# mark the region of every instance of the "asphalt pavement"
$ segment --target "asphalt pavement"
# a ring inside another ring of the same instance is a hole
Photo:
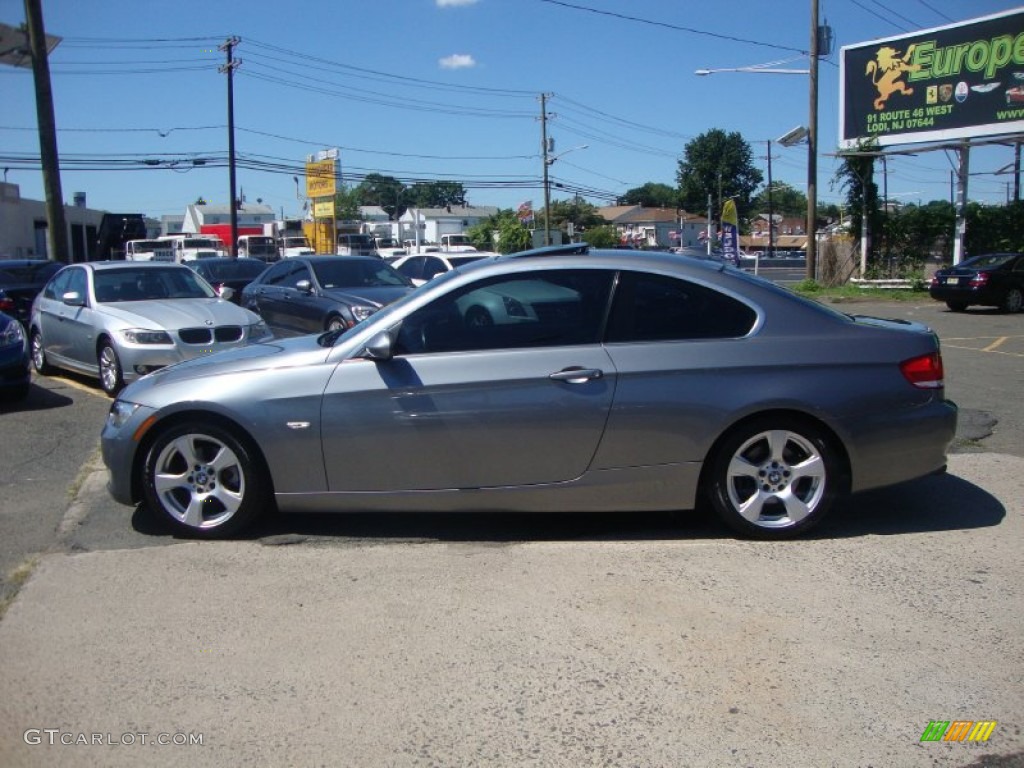
[[[69,505],[61,505],[53,543],[0,623],[0,766],[184,765],[487,766],[1024,766],[1024,442],[1024,406],[1017,395],[1024,356],[1024,315],[950,314],[933,303],[842,306],[845,311],[922,320],[938,330],[946,361],[948,394],[966,414],[947,473],[844,501],[809,539],[777,543],[737,541],[714,520],[697,514],[296,516],[270,519],[246,541],[194,543],[176,539],[147,511],[112,504],[97,453],[86,450]],[[996,722],[985,742],[924,742],[921,737],[933,721]]]

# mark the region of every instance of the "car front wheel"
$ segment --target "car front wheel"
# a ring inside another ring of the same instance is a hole
[[[122,368],[119,358],[114,348],[109,342],[105,342],[100,348],[97,356],[101,387],[106,394],[113,397],[124,387]]]
[[[177,533],[194,538],[219,538],[233,535],[261,514],[265,505],[265,488],[254,457],[244,443],[229,431],[213,424],[184,423],[171,428],[158,437],[149,449],[144,467],[143,487],[147,504],[168,520]]]
[[[44,375],[48,375],[53,373],[53,368],[47,361],[41,334],[39,330],[32,330],[30,337],[30,348],[33,365],[37,373]]]
[[[1004,312],[1009,313],[1015,313],[1021,311],[1024,306],[1024,296],[1019,288],[1010,288],[1005,295],[1001,307]]]
[[[821,430],[809,423],[780,418],[757,420],[736,430],[723,441],[712,460],[708,491],[713,506],[723,521],[741,535],[760,539],[785,539],[804,533],[818,523],[832,505],[838,493],[840,466],[828,441]]]

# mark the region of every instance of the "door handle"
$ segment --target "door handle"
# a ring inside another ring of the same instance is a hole
[[[573,384],[579,384],[598,379],[603,378],[603,371],[599,369],[587,369],[579,367],[570,367],[550,374],[549,379],[556,381],[562,381]]]

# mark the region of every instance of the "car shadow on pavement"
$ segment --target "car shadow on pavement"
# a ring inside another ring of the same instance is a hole
[[[73,405],[74,401],[66,396],[33,383],[30,387],[26,397],[19,399],[14,399],[7,397],[0,398],[0,413],[29,412],[43,410],[49,410]]]
[[[574,513],[399,513],[268,514],[235,540],[252,540],[271,546],[344,539],[369,543],[375,541],[426,541],[511,543],[526,541],[617,541],[731,539],[735,535],[708,510],[668,512]],[[884,489],[861,493],[840,502],[825,520],[805,538],[832,539],[873,535],[886,535],[959,530],[997,526],[1007,514],[1003,505],[984,489],[951,474],[929,477]],[[131,521],[136,532],[149,537],[177,537],[167,524],[143,504],[137,507]]]
[[[887,535],[960,530],[998,526],[1006,516],[1006,509],[1000,501],[982,488],[955,475],[944,474],[931,476],[889,487],[856,494],[840,502],[821,525],[812,532],[812,538],[840,538],[871,535]]]

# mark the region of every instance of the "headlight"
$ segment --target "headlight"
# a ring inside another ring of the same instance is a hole
[[[376,312],[378,308],[363,306],[352,306],[351,311],[354,318],[357,322],[361,322]]]
[[[168,332],[161,330],[133,329],[121,330],[121,334],[127,342],[134,344],[141,344],[143,345],[156,344],[173,345],[173,342]]]
[[[261,321],[248,326],[248,339],[251,341],[272,338],[272,333],[267,325],[264,321]]]
[[[22,344],[25,338],[23,329],[20,322],[16,321],[12,321],[8,325],[0,334],[0,344],[7,345]]]
[[[120,429],[129,419],[139,407],[138,405],[123,401],[117,400],[111,405],[107,420],[107,425],[113,429]]]

